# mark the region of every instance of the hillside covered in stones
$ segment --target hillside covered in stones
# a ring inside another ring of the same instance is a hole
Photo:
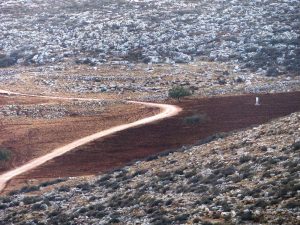
[[[172,153],[162,153],[131,165],[94,178],[90,178],[84,182],[74,179],[53,181],[60,184],[54,190],[44,192],[44,188],[52,183],[44,183],[38,186],[27,187],[0,200],[0,216],[2,220],[1,224],[297,224],[299,220],[299,186],[300,114],[294,113],[290,115],[250,129],[229,134],[218,135],[206,140],[204,144],[180,150]]]
[[[11,0],[0,2],[0,66],[4,67],[16,64],[23,65],[40,65],[63,62],[71,62],[80,64],[99,65],[106,63],[123,64],[128,65],[139,62],[148,63],[188,63],[196,60],[217,61],[239,63],[239,68],[246,68],[270,76],[276,76],[280,74],[299,74],[300,66],[300,41],[299,0],[255,0],[251,1],[243,0],[203,0],[199,1],[187,0],[79,0],[52,1],[38,0]]]

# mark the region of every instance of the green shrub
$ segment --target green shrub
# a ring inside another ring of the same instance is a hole
[[[184,169],[182,168],[180,168],[174,171],[176,172],[173,172],[177,175],[184,175]]]
[[[192,170],[185,173],[185,178],[189,178],[196,175],[197,174],[196,170]]]
[[[168,206],[172,204],[173,203],[173,199],[168,199],[165,203],[166,206]]]
[[[66,186],[62,186],[57,190],[60,192],[69,192],[70,191],[70,187]]]
[[[81,184],[80,184],[76,186],[78,188],[82,190],[83,191],[89,191],[91,188],[90,184],[86,182]]]
[[[137,176],[145,174],[147,171],[148,170],[137,170],[136,172],[132,174],[132,178]]]
[[[18,194],[20,192],[18,190],[15,190],[11,191],[7,194],[10,196],[12,196]]]
[[[248,162],[252,159],[252,157],[248,155],[242,155],[239,160],[240,163],[242,164]]]
[[[36,191],[40,190],[40,187],[38,186],[24,186],[24,188],[23,186],[19,192],[20,193],[26,193],[34,191]]]
[[[10,159],[11,155],[11,151],[7,149],[0,149],[0,161],[6,161]]]
[[[297,141],[299,142],[295,142],[292,146],[292,149],[295,151],[300,149],[300,141]]]
[[[59,210],[55,210],[53,211],[48,214],[48,218],[54,217],[59,215],[60,214]]]
[[[300,206],[300,205],[299,201],[292,199],[288,201],[285,206],[287,206],[285,207],[291,209],[295,208],[299,208]]]
[[[228,176],[234,174],[236,170],[235,167],[231,166],[227,166],[229,167],[224,168],[222,172],[222,174],[225,174],[223,175]]]
[[[200,223],[201,221],[201,219],[197,217],[193,219],[193,223],[196,224]]]
[[[155,219],[153,222],[153,225],[168,225],[172,223],[172,220],[171,220],[165,216],[160,217],[156,218]]]
[[[25,205],[33,204],[34,203],[38,202],[42,200],[40,197],[36,196],[26,196],[28,197],[24,197],[23,201]]]
[[[83,214],[89,211],[88,210],[88,209],[84,207],[83,207],[81,208],[80,208],[78,212],[81,214]]]
[[[176,87],[171,88],[168,93],[168,95],[170,98],[177,99],[179,102],[180,98],[187,96],[190,96],[191,94],[190,90],[186,88],[180,86],[176,86]]]
[[[198,182],[202,181],[203,177],[200,175],[197,175],[193,176],[189,179],[187,183],[189,184],[194,183],[192,184],[200,183]]]
[[[45,187],[55,184],[63,182],[67,180],[68,179],[63,178],[59,178],[54,180],[48,181],[46,181],[40,184],[39,186],[41,187]]]
[[[1,55],[0,56],[0,68],[8,67],[14,65],[16,63],[16,59],[9,56]]]
[[[256,207],[265,208],[267,206],[268,206],[269,203],[265,200],[263,199],[258,199],[254,206]]]
[[[71,219],[69,215],[63,213],[56,211],[58,212],[52,212],[50,217],[50,214],[49,216],[50,220],[49,218],[48,224],[65,224],[63,225],[69,224],[71,225],[70,219]]]
[[[249,221],[253,220],[253,213],[250,211],[245,211],[240,213],[240,217],[242,221]]]
[[[89,210],[93,210],[102,211],[106,208],[101,204],[93,204],[95,205],[91,205],[87,208],[89,208]]]
[[[183,223],[187,221],[189,217],[189,214],[183,214],[181,215],[177,215],[175,218],[175,220],[180,222]]]
[[[96,218],[101,219],[106,216],[106,213],[104,212],[99,212],[95,210],[92,210],[88,212],[85,214],[89,217],[93,217]]]
[[[194,114],[196,115],[189,116],[184,118],[184,123],[189,125],[193,125],[205,122],[207,119],[207,118],[206,114]]]
[[[0,204],[0,210],[3,210],[7,208],[9,206],[6,204]]]
[[[111,224],[119,223],[121,221],[116,217],[115,217],[111,218],[112,219],[108,222]]]
[[[156,174],[159,178],[160,180],[161,181],[169,180],[172,181],[173,179],[173,174],[171,172],[163,171]]]
[[[43,204],[37,203],[35,204],[30,208],[34,211],[37,211],[46,210],[47,207]]]
[[[111,179],[111,176],[109,175],[105,175],[103,176],[97,181],[95,182],[98,183],[99,183],[99,184],[109,180]]]

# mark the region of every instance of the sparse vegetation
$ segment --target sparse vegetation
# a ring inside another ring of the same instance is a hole
[[[45,210],[47,209],[46,205],[38,203],[37,203],[33,205],[31,209],[34,211],[38,211]]]
[[[81,189],[83,191],[89,191],[91,189],[91,185],[88,183],[87,182],[77,185],[77,188]]]
[[[45,187],[56,184],[66,181],[66,179],[64,178],[60,178],[58,179],[57,179],[49,181],[44,182],[39,185],[41,187]]]
[[[132,224],[145,222],[152,224],[211,224],[219,224],[277,223],[283,215],[287,224],[295,224],[295,217],[298,213],[297,193],[299,189],[299,172],[298,141],[299,129],[298,125],[299,113],[254,128],[228,134],[215,135],[200,141],[194,146],[185,146],[176,150],[169,150],[159,153],[149,161],[136,161],[126,166],[96,177],[87,177],[79,181],[75,178],[71,178],[67,184],[60,184],[48,191],[47,186],[64,181],[63,179],[43,183],[37,186],[25,186],[14,196],[7,199],[0,199],[0,216],[8,224],[21,224],[25,218],[31,223],[39,224],[45,221],[50,224],[71,224],[75,223]],[[186,118],[185,124],[195,124],[203,122],[196,114]],[[44,193],[40,196],[30,196],[25,193],[38,190]]]
[[[191,94],[190,90],[184,87],[180,86],[176,86],[176,87],[171,88],[168,93],[168,95],[170,98],[177,99],[179,102],[181,98],[188,96],[192,95]]]
[[[20,193],[26,193],[40,190],[40,187],[38,186],[24,186],[24,188],[23,186],[19,192]]]
[[[12,57],[4,55],[0,55],[0,68],[7,67],[14,65],[16,63],[16,59]]]
[[[11,157],[11,151],[5,148],[0,148],[0,162],[3,161],[8,161]]]
[[[23,198],[23,201],[25,205],[33,204],[34,203],[38,202],[42,200],[39,196],[27,196]]]
[[[247,162],[251,160],[252,157],[249,155],[243,155],[242,157],[241,155],[239,162],[242,164]]]
[[[61,192],[69,192],[70,191],[70,187],[66,186],[61,186],[61,188],[60,186],[58,190]]]
[[[188,125],[198,125],[196,124],[204,123],[207,119],[207,115],[205,114],[194,114],[196,115],[189,116],[184,118],[184,123]]]
[[[292,148],[294,151],[300,150],[300,141],[293,143]]]
[[[175,217],[175,221],[177,221],[181,223],[182,223],[186,222],[189,217],[189,214],[181,214],[183,215],[179,215]]]

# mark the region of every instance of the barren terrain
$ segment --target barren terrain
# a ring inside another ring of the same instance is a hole
[[[166,152],[95,177],[62,179],[45,182],[32,186],[26,186],[20,190],[0,199],[0,209],[1,224],[22,224],[25,220],[37,224],[83,224],[180,224],[283,224],[297,224],[299,216],[299,152],[300,148],[299,131],[300,113],[294,113],[282,118],[248,129],[232,133],[215,136],[190,147],[186,146],[173,153]],[[161,143],[180,143],[192,127],[182,126],[181,114],[173,118],[159,123],[137,128],[118,134],[103,141],[97,141],[53,161],[41,168],[25,175],[37,178],[41,181],[41,171],[51,177],[49,172],[50,167],[56,174],[60,173],[54,166],[67,169],[72,164],[63,165],[62,158],[67,162],[78,157],[94,155],[88,158],[96,166],[100,166],[93,160],[97,155],[96,148],[108,159],[113,159],[120,154],[123,160],[131,158],[127,150],[129,145],[139,147],[139,151],[134,151],[135,156],[154,147],[162,148]],[[192,104],[198,114],[200,109],[210,113],[208,118],[215,120],[215,128],[227,130],[252,124],[265,122],[271,118],[285,115],[294,110],[299,110],[299,92],[292,93],[261,96],[262,106],[253,106],[253,96],[230,97],[185,101],[180,104],[188,109]],[[116,149],[111,156],[107,158],[108,152],[99,148],[109,141],[115,141],[122,138],[123,154],[119,149],[119,141],[115,144]],[[202,129],[202,134],[208,135],[212,130],[207,127],[210,122],[197,125],[194,130],[201,138],[201,127],[206,129]],[[161,133],[159,124],[166,126],[168,133]],[[210,107],[217,108],[223,108],[217,111],[209,110]],[[187,110],[182,113],[194,112]],[[144,133],[147,129],[150,133]]]
[[[1,162],[1,172],[7,171],[8,169],[19,166],[31,159],[41,156],[58,147],[80,138],[114,126],[135,121],[148,115],[154,115],[158,110],[138,105],[114,103],[110,106],[102,107],[102,111],[96,113],[95,115],[83,116],[79,113],[74,115],[51,119],[43,118],[33,118],[25,116],[1,116],[0,145],[11,150],[12,154],[11,159],[7,162]],[[8,105],[16,105],[20,107],[26,105],[33,105],[37,107],[41,104],[58,104],[58,106],[67,104],[67,101],[49,99],[34,97],[22,96],[24,97],[14,96],[8,97],[0,96],[1,106]],[[77,105],[77,111],[82,112],[82,108]]]
[[[300,96],[299,92],[291,93],[260,95],[262,103],[259,107],[254,105],[255,99],[255,95],[250,95],[226,97],[218,97],[202,99],[192,99],[184,101],[178,104],[184,111],[177,116],[149,125],[130,129],[85,145],[52,160],[39,167],[21,175],[9,183],[7,191],[13,189],[22,185],[30,179],[32,184],[41,179],[51,179],[61,177],[90,175],[110,170],[127,164],[134,160],[141,159],[162,151],[173,150],[182,146],[194,144],[201,139],[206,138],[216,133],[227,132],[266,122],[274,118],[286,115],[293,112],[300,110]],[[186,124],[183,118],[200,114],[205,115],[205,120],[198,124]]]
[[[240,224],[266,225],[299,224],[300,218],[300,153],[300,39],[299,0],[63,0],[10,0],[0,2],[0,190],[5,186],[0,198],[0,225],[62,225],[100,224],[133,225],[164,225],[199,224],[203,225]],[[258,96],[261,104],[254,104]]]

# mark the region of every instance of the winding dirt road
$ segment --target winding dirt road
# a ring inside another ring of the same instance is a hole
[[[62,155],[82,145],[86,144],[95,140],[115,133],[124,130],[146,124],[166,118],[174,116],[183,110],[179,107],[173,105],[153,103],[133,101],[127,101],[128,103],[137,104],[141,104],[150,107],[156,107],[161,109],[160,113],[156,115],[144,118],[134,122],[113,127],[79,139],[61,147],[55,149],[51,152],[43,156],[34,159],[21,166],[4,173],[0,175],[0,192],[5,188],[7,182],[13,178],[19,175],[35,168],[39,166],[52,159]],[[88,98],[82,98],[62,97],[38,95],[24,94],[10,91],[0,90],[0,94],[11,95],[15,95],[33,97],[38,97],[52,99],[70,100],[93,101],[100,99]]]

